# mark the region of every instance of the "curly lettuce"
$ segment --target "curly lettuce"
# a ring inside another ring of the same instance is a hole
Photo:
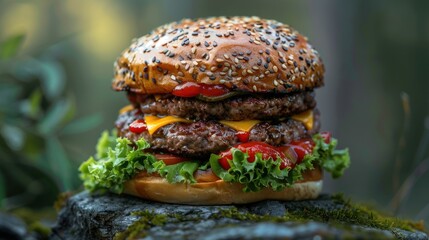
[[[219,163],[220,156],[212,154],[209,161],[213,172],[222,179],[227,182],[237,182],[244,185],[243,191],[248,192],[255,192],[265,188],[269,188],[278,191],[290,186],[295,182],[303,178],[302,173],[307,170],[312,170],[316,164],[320,166],[325,170],[331,173],[334,178],[338,178],[350,164],[350,159],[348,149],[340,150],[336,150],[337,140],[333,138],[329,143],[325,143],[322,137],[317,133],[313,138],[315,145],[312,153],[305,156],[301,163],[292,168],[286,168],[282,170],[280,168],[281,159],[262,159],[262,154],[256,154],[255,161],[251,163],[247,161],[248,154],[234,148],[232,150],[232,158],[229,162],[231,168],[227,170],[223,169]]]
[[[168,166],[162,161],[157,160],[154,155],[145,152],[144,150],[149,148],[149,144],[143,139],[138,140],[133,145],[131,141],[125,138],[116,138],[115,134],[110,135],[106,130],[99,140],[96,148],[98,153],[81,164],[79,169],[80,173],[80,177],[83,181],[85,188],[91,192],[98,191],[104,191],[108,190],[115,193],[121,193],[123,190],[123,183],[133,178],[136,173],[144,170],[150,173],[157,173],[168,180],[171,183],[177,183],[184,182],[195,183],[196,181],[193,176],[199,165],[197,162],[184,162]]]
[[[149,153],[145,152],[150,146],[143,138],[133,143],[125,138],[117,138],[115,132],[110,135],[107,131],[102,134],[96,148],[97,152],[95,156],[91,157],[80,166],[80,175],[86,189],[90,191],[110,191],[116,193],[121,193],[125,182],[131,179],[140,171],[146,171],[150,173],[156,173],[163,177],[170,183],[196,183],[194,173],[198,170],[205,170],[209,168],[219,177],[226,182],[237,182],[243,184],[245,192],[255,192],[267,187],[279,191],[290,186],[295,182],[300,180],[304,171],[313,169],[316,164],[332,174],[334,178],[341,176],[343,172],[350,164],[350,160],[348,150],[336,150],[337,141],[333,138],[330,143],[325,143],[322,137],[318,134],[313,137],[315,144],[313,153],[305,156],[302,162],[291,169],[280,169],[281,159],[263,159],[261,154],[256,154],[255,161],[251,163],[247,161],[248,154],[235,148],[231,149],[233,158],[229,161],[231,168],[225,171],[219,164],[220,155],[211,154],[209,162],[186,161],[171,165],[167,165]]]

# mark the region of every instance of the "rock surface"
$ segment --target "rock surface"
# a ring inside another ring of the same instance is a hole
[[[53,229],[52,239],[124,239],[130,234],[138,233],[137,238],[148,239],[275,239],[291,238],[296,239],[350,238],[373,239],[429,239],[425,233],[417,231],[408,231],[396,228],[389,231],[372,228],[366,226],[352,225],[339,222],[335,223],[309,220],[285,220],[285,216],[297,209],[306,209],[310,211],[343,209],[347,207],[329,196],[324,195],[315,200],[293,202],[265,201],[253,204],[230,206],[192,206],[168,204],[147,201],[129,196],[109,194],[96,196],[83,192],[70,198],[60,213],[56,225]],[[137,229],[134,233],[131,229]]]

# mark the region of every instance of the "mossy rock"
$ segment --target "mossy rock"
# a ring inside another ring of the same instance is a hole
[[[266,201],[244,205],[212,206],[191,206],[160,203],[138,199],[130,196],[109,194],[101,195],[91,195],[86,192],[82,192],[70,198],[60,213],[56,225],[53,229],[52,239],[280,239],[318,239],[333,239],[429,239],[423,231],[423,224],[386,217],[377,212],[360,205],[353,204],[339,196],[322,195],[318,199],[292,202]]]

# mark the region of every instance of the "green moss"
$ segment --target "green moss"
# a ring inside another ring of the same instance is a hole
[[[125,231],[115,234],[114,239],[115,240],[131,239],[135,239],[139,237],[144,237],[146,234],[146,230],[154,226],[160,226],[164,225],[167,221],[167,215],[163,214],[156,214],[152,212],[146,211],[140,211],[136,212],[133,212],[132,215],[135,216],[139,216],[140,218],[128,227]]]
[[[340,195],[335,195],[330,198],[337,204],[337,209],[325,209],[321,208],[316,205],[308,208],[300,207],[289,209],[284,216],[280,216],[260,215],[241,211],[235,207],[224,209],[220,209],[218,213],[212,215],[209,219],[218,219],[225,218],[243,221],[266,222],[293,222],[304,223],[310,221],[314,221],[327,223],[341,229],[348,230],[351,232],[357,233],[362,230],[350,227],[354,225],[369,227],[383,230],[387,230],[393,233],[399,240],[401,237],[397,230],[400,229],[411,231],[419,230],[425,231],[423,222],[415,222],[392,217],[363,205],[354,203]],[[203,219],[176,214],[157,214],[148,211],[136,212],[131,214],[141,218],[131,225],[123,232],[116,234],[114,239],[132,239],[145,236],[148,229],[153,226],[162,226],[168,221],[173,222],[198,221]],[[381,233],[373,232],[374,238],[379,239],[387,237]],[[355,235],[349,237],[352,239]],[[365,234],[370,234],[366,231]]]
[[[401,229],[411,231],[419,230],[421,231],[425,231],[423,222],[415,222],[401,219],[385,215],[375,210],[363,205],[353,203],[349,200],[344,199],[341,195],[336,195],[332,197],[337,204],[344,206],[337,209],[332,209],[328,210],[320,208],[314,207],[310,209],[304,208],[297,208],[289,211],[283,216],[255,215],[257,214],[245,213],[239,212],[237,208],[233,208],[226,210],[221,210],[219,214],[215,216],[218,218],[222,217],[240,220],[261,221],[284,222],[292,221],[297,222],[306,222],[311,220],[336,225],[343,228],[349,225],[356,225],[391,231],[394,234],[399,237],[396,230]]]
[[[58,212],[65,206],[68,200],[74,194],[71,192],[61,192],[57,197],[56,201],[54,203],[54,209]]]
[[[39,239],[48,239],[48,237],[51,233],[51,228],[43,224],[40,220],[54,221],[56,217],[55,211],[52,209],[34,210],[26,208],[19,208],[12,211],[11,213],[15,216],[19,218],[27,225],[28,231],[36,233],[39,237]]]

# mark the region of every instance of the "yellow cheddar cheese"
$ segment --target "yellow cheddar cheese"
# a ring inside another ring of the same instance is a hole
[[[164,126],[175,122],[192,122],[189,120],[187,120],[183,118],[171,116],[162,117],[158,117],[150,115],[146,115],[145,117],[145,121],[147,126],[148,132],[152,135],[155,131]]]
[[[149,133],[152,134],[157,130],[162,127],[169,124],[177,122],[184,122],[188,123],[193,121],[182,118],[173,116],[159,117],[150,115],[146,115],[145,120]],[[253,120],[231,121],[223,120],[219,122],[236,130],[239,131],[249,132],[255,125],[262,121],[257,120]],[[309,110],[293,116],[291,118],[298,121],[302,122],[309,131],[313,128],[313,120],[314,118],[312,110]]]
[[[232,128],[238,131],[242,131],[249,132],[253,127],[255,125],[261,122],[262,121],[256,120],[250,120],[234,121],[230,121],[222,120],[224,121],[219,121],[219,122]]]
[[[293,119],[302,122],[308,130],[311,130],[313,127],[313,121],[314,117],[313,114],[313,110],[308,110],[299,114],[297,114],[291,117]]]

